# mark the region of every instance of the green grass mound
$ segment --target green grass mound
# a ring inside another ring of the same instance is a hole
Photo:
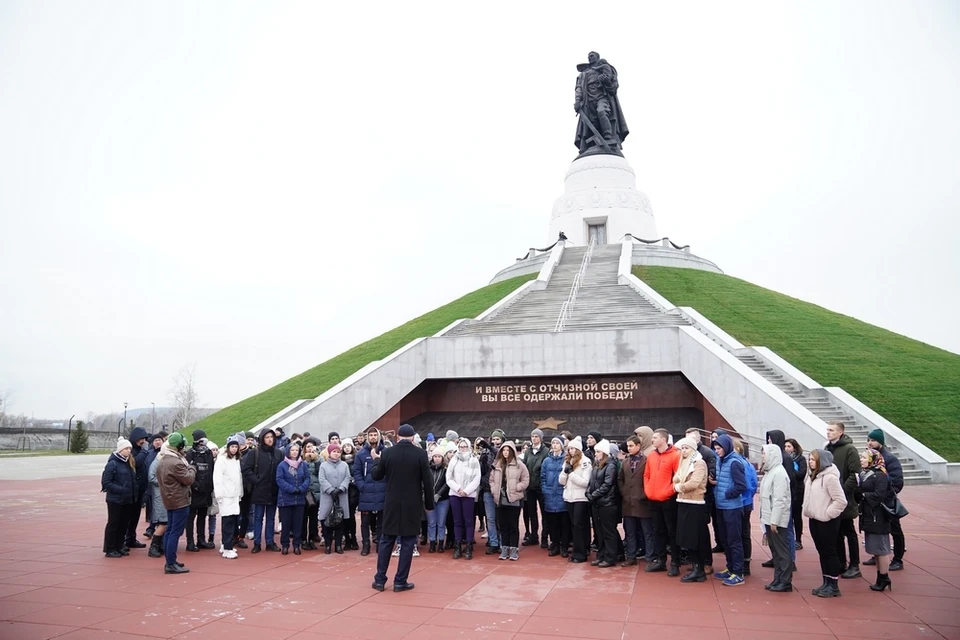
[[[960,439],[956,438],[960,416],[960,356],[858,320],[732,277],[698,270],[661,267],[634,267],[633,273],[675,305],[692,307],[745,345],[768,347],[822,385],[841,387],[901,428],[950,461],[960,461]]]
[[[435,334],[458,319],[475,317],[526,282],[538,276],[534,273],[486,286],[346,351],[323,363],[258,394],[227,407],[191,425],[182,432],[188,435],[195,429],[203,429],[209,438],[221,445],[231,433],[247,430],[299,399],[311,399],[320,395],[371,362],[382,359],[413,340]]]

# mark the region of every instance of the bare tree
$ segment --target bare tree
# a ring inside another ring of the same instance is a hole
[[[199,397],[195,388],[196,370],[196,364],[192,363],[181,368],[174,380],[174,385],[170,392],[170,398],[177,411],[172,426],[175,430],[187,427],[195,416],[195,412],[199,404]]]
[[[0,427],[6,426],[8,419],[10,399],[12,394],[9,390],[0,390]]]

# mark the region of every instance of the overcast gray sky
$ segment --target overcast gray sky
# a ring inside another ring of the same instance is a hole
[[[564,172],[575,155],[572,98],[576,65],[594,48],[619,69],[621,101],[632,133],[623,148],[652,204],[660,231],[720,265],[728,273],[959,353],[960,205],[960,4],[955,2],[641,3],[538,3],[57,2],[6,0],[0,7],[0,389],[11,392],[10,410],[48,418],[167,403],[171,380],[181,366],[195,361],[202,404],[223,407],[482,285],[531,246],[546,244],[550,205],[562,193]]]

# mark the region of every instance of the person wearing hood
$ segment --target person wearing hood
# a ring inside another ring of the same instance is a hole
[[[224,559],[236,559],[238,555],[234,548],[237,526],[237,522],[240,512],[240,500],[243,494],[243,480],[240,465],[240,448],[244,440],[243,435],[235,434],[228,438],[224,455],[218,455],[214,464],[213,483],[215,496],[221,518],[221,537],[222,541],[220,552]]]
[[[344,529],[343,525],[349,512],[349,487],[352,480],[351,471],[348,464],[342,460],[342,447],[334,442],[327,446],[327,460],[319,466],[319,483],[321,491],[319,505],[319,517],[321,521],[325,521],[336,506],[340,506],[343,516],[341,522],[334,527],[326,526],[324,530],[324,548],[325,554],[330,555],[332,546],[335,553],[340,554],[344,552],[342,541]]]
[[[723,434],[714,441],[714,449],[718,455],[717,474],[717,484],[715,488],[715,497],[719,518],[721,522],[721,540],[725,549],[727,566],[725,570],[714,574],[715,578],[723,581],[725,586],[738,586],[744,583],[744,557],[742,536],[743,516],[743,495],[748,492],[746,465],[750,464],[735,450],[733,440],[729,435]]]
[[[130,554],[125,544],[129,523],[139,504],[139,497],[135,461],[131,454],[132,444],[127,440],[121,437],[117,443],[116,450],[109,456],[101,476],[101,491],[105,493],[108,515],[104,536],[103,552],[107,558],[119,558]]]
[[[348,465],[351,472],[350,484],[348,488],[348,501],[349,509],[344,515],[344,550],[359,550],[360,547],[357,540],[356,513],[359,503],[359,491],[353,477],[353,472],[357,449],[352,440],[348,438],[341,446],[341,460]]]
[[[673,478],[679,469],[681,457],[679,451],[668,442],[669,433],[664,429],[658,429],[653,432],[651,442],[654,447],[647,459],[644,469],[644,492],[649,502],[655,530],[656,540],[655,560],[643,569],[647,573],[667,571],[671,578],[679,575],[680,549],[676,538],[677,516],[677,504]],[[668,547],[670,552],[671,561],[668,572],[666,559]]]
[[[450,491],[446,479],[446,461],[441,447],[435,447],[430,455],[430,469],[433,482],[434,510],[427,513],[429,553],[443,553],[445,549],[446,527],[446,520],[449,507],[449,497]]]
[[[541,490],[544,500],[544,511],[545,525],[544,530],[550,532],[550,543],[548,555],[552,557],[559,555],[567,558],[570,539],[570,523],[563,497],[564,487],[560,485],[559,478],[564,466],[564,442],[561,436],[555,436],[551,441],[549,454],[543,462],[541,468]]]
[[[501,553],[498,560],[519,560],[519,521],[524,497],[529,484],[529,470],[519,458],[516,446],[513,441],[507,441],[500,447],[492,469],[490,479],[491,489],[497,505],[497,521],[500,527],[501,543]]]
[[[193,432],[193,444],[186,454],[186,461],[196,469],[196,479],[191,489],[191,509],[186,528],[187,538],[186,550],[190,552],[197,552],[201,548],[214,548],[214,543],[206,541],[207,511],[212,502],[213,484],[213,471],[214,461],[212,453],[206,445],[206,435],[204,431],[198,429]]]
[[[827,432],[828,442],[824,448],[833,454],[834,462],[840,472],[841,480],[847,501],[847,506],[842,515],[838,540],[837,553],[841,563],[845,570],[840,577],[846,579],[853,579],[861,576],[859,565],[859,540],[856,529],[855,521],[859,515],[857,502],[854,495],[857,487],[857,481],[861,469],[859,455],[850,437],[845,434],[845,425],[839,421],[827,422]],[[849,549],[849,565],[847,561],[846,548]]]
[[[643,478],[647,459],[643,452],[643,439],[638,435],[632,435],[626,442],[627,456],[618,473],[618,487],[621,494],[623,523],[625,538],[625,560],[621,566],[633,566],[638,564],[641,556],[650,564],[655,559],[656,540],[649,502],[644,491]],[[647,427],[639,427],[649,431],[652,438],[652,431]]]
[[[151,510],[148,515],[153,531],[148,555],[155,558],[162,557],[164,548],[163,541],[167,526],[167,510],[164,505],[161,495],[159,482],[157,473],[160,459],[164,452],[169,455],[165,440],[161,445],[161,450],[153,459],[148,470],[148,486],[151,493]]]
[[[276,476],[277,469],[283,458],[282,450],[276,446],[276,435],[272,429],[267,428],[260,432],[257,447],[249,451],[241,460],[241,468],[243,476],[245,494],[249,492],[254,509],[254,532],[252,554],[261,553],[261,540],[265,537],[266,549],[270,551],[279,552],[281,548],[275,544],[275,530],[274,523],[276,515],[278,492]]]
[[[764,535],[772,555],[774,574],[772,582],[764,587],[773,592],[792,592],[793,561],[791,554],[793,547],[790,534],[793,529],[791,519],[791,499],[790,478],[783,464],[783,453],[776,443],[762,445],[761,458],[763,474],[760,486],[760,519],[765,531]]]
[[[161,499],[167,510],[168,527],[163,537],[165,561],[164,572],[168,574],[177,574],[190,572],[187,568],[177,561],[177,548],[191,510],[192,493],[191,488],[195,481],[197,471],[195,467],[187,463],[183,451],[186,443],[183,435],[179,433],[172,433],[158,458],[157,476],[160,489]]]
[[[146,494],[144,499],[145,515],[148,521],[148,527],[143,534],[147,539],[152,539],[155,534],[156,526],[158,521],[152,519],[154,513],[166,510],[161,507],[156,507],[153,502],[154,492],[149,479],[150,470],[168,434],[162,431],[148,436],[147,456],[144,463],[144,467],[147,471],[148,477]]]
[[[609,441],[601,440],[594,447],[594,464],[586,494],[587,501],[591,506],[593,518],[597,531],[598,550],[596,559],[590,565],[601,568],[615,567],[618,552],[618,538],[616,516],[619,499],[617,485],[617,466],[610,454],[611,449]]]
[[[708,524],[709,514],[706,502],[708,472],[706,462],[700,454],[697,441],[689,437],[683,437],[676,444],[681,456],[681,463],[673,478],[674,488],[677,494],[677,544],[688,552],[692,566],[692,570],[680,579],[685,583],[706,581],[705,566],[712,561]]]
[[[211,491],[211,504],[207,510],[207,515],[209,539],[209,544],[214,544],[214,539],[216,534],[217,520],[219,513],[219,504],[217,500],[215,490]],[[215,467],[219,452],[219,448],[214,442],[207,440],[207,447],[209,448],[213,458],[213,466]]]
[[[584,455],[581,438],[578,436],[569,441],[562,471],[558,480],[564,488],[563,497],[571,525],[572,551],[568,561],[574,563],[583,563],[588,559],[590,542],[590,505],[585,495],[592,475],[592,462]]]
[[[384,444],[379,430],[372,426],[366,430],[366,441],[357,454],[353,469],[353,479],[359,491],[358,509],[361,513],[361,556],[370,555],[371,545],[371,531],[374,543],[378,543],[381,517],[384,508],[387,488],[385,481],[377,481],[373,479],[373,470],[375,462],[380,456],[384,450]]]
[[[895,494],[899,494],[904,486],[904,482],[902,466],[899,460],[885,445],[885,435],[881,429],[874,429],[868,433],[867,447],[879,451],[882,456],[891,488]],[[905,538],[899,516],[888,514],[889,518],[893,548],[893,558],[890,563],[889,570],[894,571],[903,570],[903,557],[905,553]],[[870,558],[862,564],[872,566],[876,564],[875,558]]]
[[[824,579],[822,585],[812,590],[813,595],[824,598],[840,596],[838,581],[843,570],[837,549],[840,529],[841,516],[848,504],[845,493],[841,483],[839,470],[834,463],[833,453],[825,449],[818,449],[811,452],[808,458],[809,471],[805,480],[803,515],[809,519],[809,531],[817,550]]]
[[[786,451],[786,438],[783,432],[779,430],[766,431],[766,444],[776,444],[780,450],[783,467],[788,477],[791,494],[791,503],[794,489],[802,479],[798,477],[793,464],[786,464],[790,457]],[[787,543],[791,551],[791,562],[795,564],[796,556],[796,537],[792,511],[791,509],[790,520],[787,528]],[[768,563],[766,562],[761,565],[768,568],[773,566],[772,559]]]
[[[293,550],[295,555],[301,555],[303,519],[306,500],[305,495],[309,491],[310,479],[307,466],[300,457],[300,443],[292,442],[284,448],[284,459],[276,466],[276,482],[278,489],[277,505],[280,512],[281,530],[281,553],[286,556],[289,552],[291,532],[293,539]],[[321,477],[321,487],[323,482]]]
[[[446,468],[446,479],[449,490],[450,509],[453,513],[455,535],[454,560],[464,556],[468,560],[473,558],[474,536],[474,507],[480,484],[481,473],[479,461],[473,453],[470,441],[466,438],[460,438],[457,442],[457,453]]]
[[[871,590],[880,592],[888,588],[892,589],[892,584],[888,574],[890,562],[891,547],[890,542],[890,517],[886,509],[895,507],[895,493],[890,484],[882,453],[874,449],[868,448],[860,454],[862,471],[858,478],[858,487],[856,494],[859,504],[859,528],[864,534],[864,547],[867,554],[873,556],[874,564],[877,568],[877,578],[875,584],[870,585]]]
[[[147,476],[149,468],[147,462],[150,447],[148,443],[148,434],[144,428],[137,426],[131,432],[129,440],[132,446],[130,455],[134,461],[139,504],[129,514],[130,518],[127,524],[124,545],[128,548],[144,548],[147,546],[137,539],[137,529],[140,519],[142,505],[148,494],[148,483]]]

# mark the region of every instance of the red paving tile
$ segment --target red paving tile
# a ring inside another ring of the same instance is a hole
[[[759,545],[759,525],[755,522],[755,572],[746,585],[727,589],[711,578],[706,584],[685,585],[662,574],[648,575],[636,568],[598,569],[549,557],[539,548],[523,548],[520,562],[499,562],[495,556],[480,555],[472,561],[453,561],[449,554],[427,554],[414,561],[411,577],[417,589],[403,594],[370,590],[376,558],[308,552],[300,556],[240,551],[241,559],[226,562],[214,551],[180,554],[192,573],[180,576],[162,575],[162,560],[147,558],[144,550],[134,550],[128,559],[106,560],[100,551],[105,511],[96,478],[67,478],[54,481],[0,482],[0,520],[5,539],[23,541],[6,544],[0,554],[0,639],[5,640],[58,637],[67,640],[108,640],[134,637],[328,640],[332,638],[444,638],[528,639],[566,637],[687,639],[708,632],[711,639],[797,638],[796,628],[812,638],[960,638],[960,486],[909,487],[906,570],[891,574],[895,590],[878,595],[867,589],[875,574],[869,569],[861,580],[842,581],[843,598],[822,601],[809,593],[821,580],[814,545],[799,552],[794,594],[770,594],[762,589],[771,572],[758,566],[769,552]],[[35,561],[37,547],[54,550]],[[67,491],[71,500],[50,499]],[[71,532],[69,543],[61,539],[64,529]]]

